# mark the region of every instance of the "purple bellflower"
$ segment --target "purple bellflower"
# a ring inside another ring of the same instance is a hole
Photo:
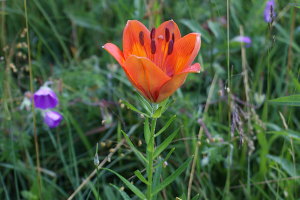
[[[57,97],[55,93],[51,88],[44,86],[39,89],[39,90],[35,92],[33,97],[34,99],[34,103],[36,108],[44,109],[55,108],[59,102]]]
[[[252,42],[251,38],[247,36],[238,36],[236,37],[232,40],[236,42],[245,43],[246,45],[246,47],[250,47],[250,46]]]
[[[275,16],[274,7],[275,9],[275,1],[273,0],[268,0],[266,3],[266,4],[264,12],[264,18],[267,23],[271,23],[273,20]]]
[[[63,116],[59,113],[58,112],[49,110],[50,111],[46,111],[44,115],[44,121],[50,128],[54,128],[58,126],[62,120],[63,118]]]

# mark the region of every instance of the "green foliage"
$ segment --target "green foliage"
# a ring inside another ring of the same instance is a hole
[[[268,101],[271,103],[277,104],[280,105],[297,106],[300,106],[300,95],[293,95],[289,96],[282,97]]]

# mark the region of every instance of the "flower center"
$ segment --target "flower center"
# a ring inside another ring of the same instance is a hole
[[[152,28],[150,32],[150,45],[151,55],[147,55],[147,57],[158,65],[161,69],[165,71],[167,69],[164,65],[166,60],[168,56],[172,54],[174,49],[175,37],[174,33],[171,34],[169,28],[165,28],[164,32],[164,36],[163,34],[161,34],[156,37],[156,29]],[[146,51],[144,33],[145,32],[141,31],[139,33],[139,41],[141,45],[145,50],[145,53]]]

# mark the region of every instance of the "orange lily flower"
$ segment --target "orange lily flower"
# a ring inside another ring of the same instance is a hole
[[[201,43],[200,34],[198,33],[191,33],[183,37],[181,37],[180,31],[176,23],[172,20],[164,22],[156,29],[154,28],[150,31],[140,22],[136,20],[129,20],[126,25],[123,32],[123,52],[115,45],[111,43],[107,43],[102,47],[107,51],[115,58],[122,67],[133,86],[147,99],[152,102],[158,103],[164,100],[173,94],[184,82],[189,72],[190,73],[196,73],[200,71],[200,64],[198,63],[192,64],[199,51]]]

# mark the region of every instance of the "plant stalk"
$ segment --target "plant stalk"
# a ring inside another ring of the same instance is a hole
[[[152,198],[152,192],[153,174],[153,163],[154,145],[154,140],[155,130],[156,126],[157,118],[153,118],[151,124],[151,137],[149,142],[147,145],[147,158],[148,162],[147,171],[148,182],[149,184],[147,186],[147,200],[151,200]]]

